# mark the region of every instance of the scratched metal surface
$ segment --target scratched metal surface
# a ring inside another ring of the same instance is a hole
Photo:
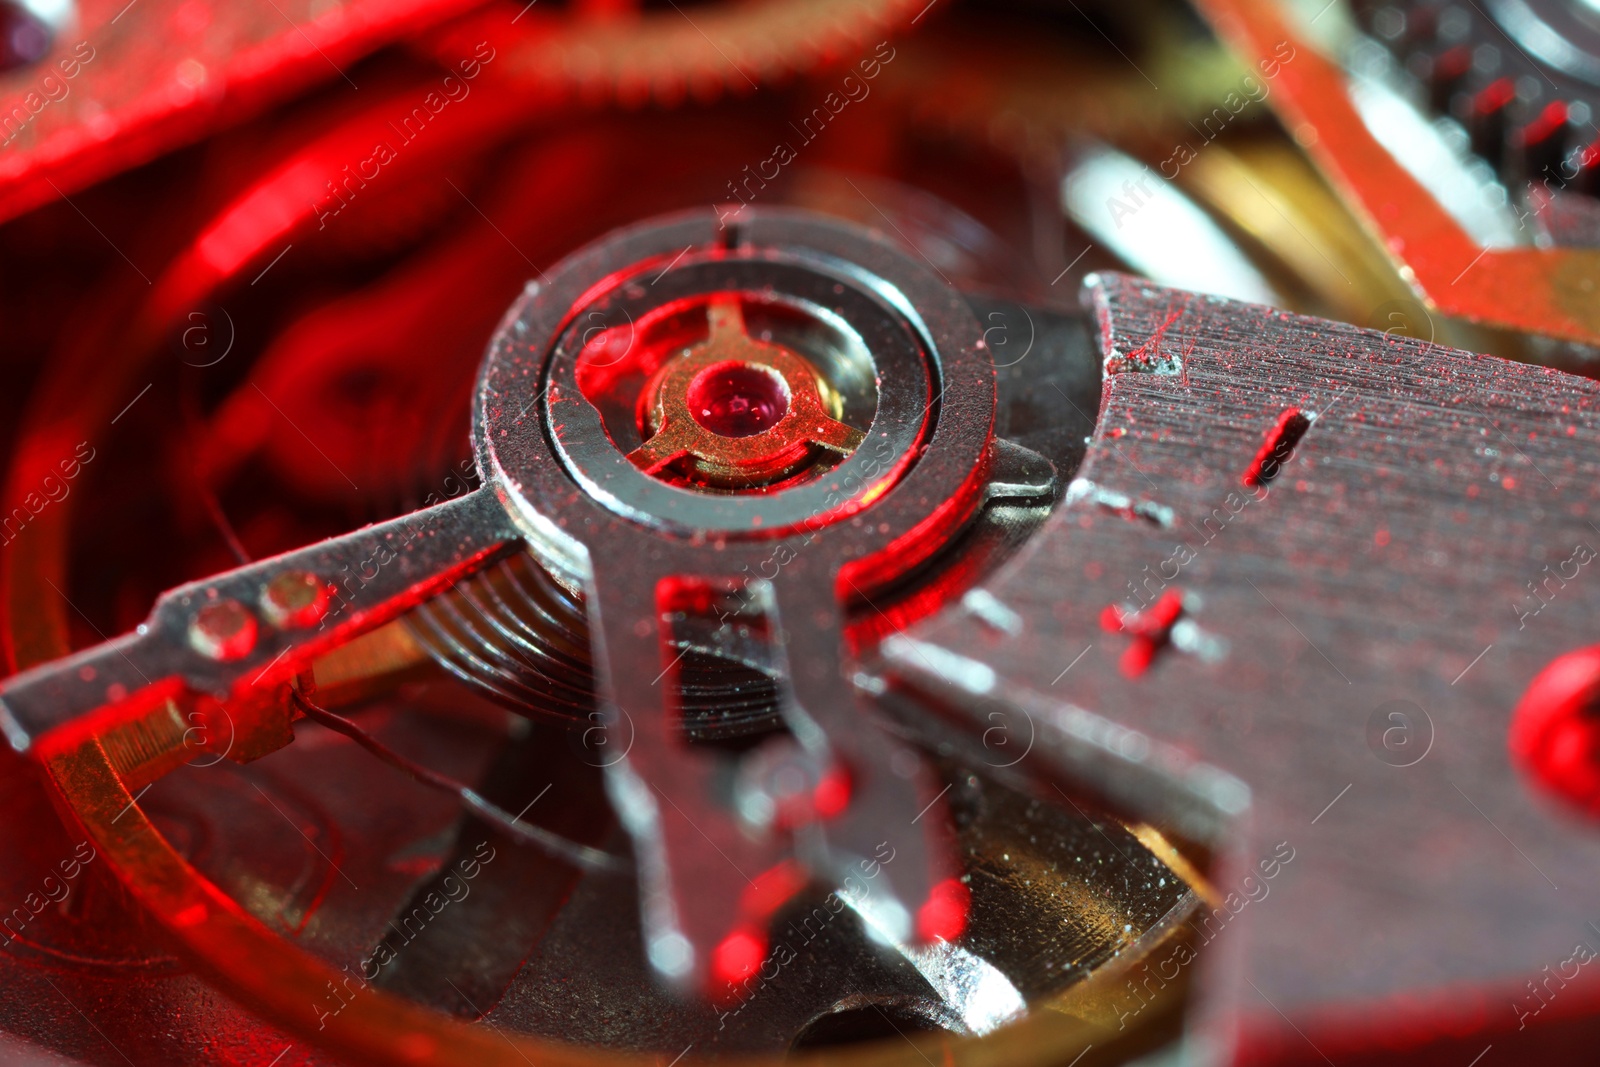
[[[1597,384],[1586,379],[1260,307],[1155,288],[1136,279],[1109,274],[1089,281],[1107,370],[1098,426],[1067,503],[988,588],[1020,618],[1015,636],[972,614],[949,612],[884,650],[900,677],[951,695],[985,726],[984,708],[1000,702],[1027,715],[1035,771],[1064,776],[1167,824],[1216,831],[1223,859],[1214,875],[1220,892],[1243,892],[1243,878],[1282,841],[1295,850],[1261,899],[1244,905],[1204,949],[1203,1034],[1225,1045],[1236,1026],[1269,1048],[1313,1062],[1450,1031],[1465,1049],[1515,1037],[1526,981],[1567,959],[1600,910],[1592,885],[1600,866],[1598,829],[1541,795],[1511,764],[1504,741],[1510,712],[1528,682],[1554,655],[1600,638],[1600,573],[1585,565],[1535,615],[1528,585],[1571,558],[1578,544],[1597,547]],[[1167,646],[1140,677],[1126,677],[1118,663],[1133,638],[1104,628],[1103,608],[1153,600],[1158,590],[1178,590],[1213,659]],[[1274,480],[1252,491],[1243,481],[1269,430],[1288,407],[1315,416]],[[1550,1015],[1595,1010],[1595,974],[1583,974],[1550,1004]],[[1368,731],[1376,710],[1394,700],[1415,704],[1408,733]],[[1166,564],[1181,544],[1194,553],[1184,565]],[[1249,785],[1245,799],[1218,768]]]

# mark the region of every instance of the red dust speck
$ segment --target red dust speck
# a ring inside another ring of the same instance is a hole
[[[965,929],[970,901],[970,890],[956,878],[949,878],[934,886],[928,899],[917,912],[917,935],[924,942],[942,941],[951,942],[958,938]]]
[[[734,983],[742,981],[757,970],[765,953],[765,942],[763,937],[753,930],[739,929],[728,935],[713,952],[712,967],[714,977],[719,981]]]
[[[1387,546],[1390,542],[1390,536],[1388,531],[1384,528],[1379,528],[1375,535],[1374,542],[1379,547]]]
[[[745,915],[759,917],[762,921],[766,920],[805,886],[807,877],[804,871],[795,861],[789,860],[780,863],[756,876],[741,894],[740,907]]]
[[[1502,478],[1501,483],[1502,487],[1509,490],[1515,490],[1517,483],[1515,478],[1511,476],[1506,476]]]
[[[851,794],[851,785],[849,777],[842,769],[836,768],[823,778],[818,784],[813,793],[813,803],[816,813],[823,818],[833,818],[842,813],[848,805]]]
[[[1147,670],[1156,653],[1169,642],[1171,629],[1183,610],[1182,596],[1173,590],[1167,590],[1156,603],[1143,610],[1128,614],[1115,604],[1107,605],[1100,614],[1101,628],[1109,632],[1132,632],[1134,639],[1125,651],[1120,661],[1121,670],[1127,677],[1137,678]]]
[[[1507,743],[1514,761],[1541,786],[1593,816],[1600,811],[1600,759],[1592,702],[1600,661],[1600,650],[1592,646],[1557,657],[1530,684],[1513,713]]]

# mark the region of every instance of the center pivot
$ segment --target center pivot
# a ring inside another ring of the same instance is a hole
[[[751,337],[746,330],[740,299],[732,293],[714,295],[707,304],[708,338],[663,363],[645,387],[645,442],[628,454],[631,461],[650,475],[674,465],[699,482],[725,489],[763,488],[799,472],[822,453],[835,460],[851,454],[863,440],[864,433],[840,421],[841,397],[809,361],[785,347]]]

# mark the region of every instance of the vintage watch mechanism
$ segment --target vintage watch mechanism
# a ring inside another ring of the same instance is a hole
[[[1429,110],[1455,120],[1467,133],[1472,151],[1491,165],[1510,189],[1527,182],[1591,196],[1596,194],[1594,108],[1600,101],[1600,24],[1593,9],[1581,2],[1532,4],[1520,1],[1493,5],[1487,12],[1445,4],[1363,5],[1356,9],[1363,28],[1392,49],[1405,68],[1425,88]]]
[[[1585,1],[1163,0],[1054,6],[1014,0],[572,0],[555,6],[470,0],[243,5],[29,1],[0,6],[0,253],[17,266],[3,300],[0,537],[0,1063],[53,1065],[693,1067],[790,1063],[1075,1067],[1588,1064],[1600,1024],[1600,918],[1584,890],[1600,868],[1600,600],[1589,591],[1600,534],[1600,18]]]

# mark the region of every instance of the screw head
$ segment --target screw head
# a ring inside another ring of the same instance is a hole
[[[263,585],[260,600],[262,610],[269,622],[280,629],[309,627],[320,621],[327,612],[330,600],[328,585],[311,572],[293,570],[280,573]]]
[[[224,599],[205,604],[196,614],[189,627],[189,639],[192,646],[203,655],[219,661],[233,661],[247,656],[255,647],[258,631],[256,619],[244,605],[233,599]]]

